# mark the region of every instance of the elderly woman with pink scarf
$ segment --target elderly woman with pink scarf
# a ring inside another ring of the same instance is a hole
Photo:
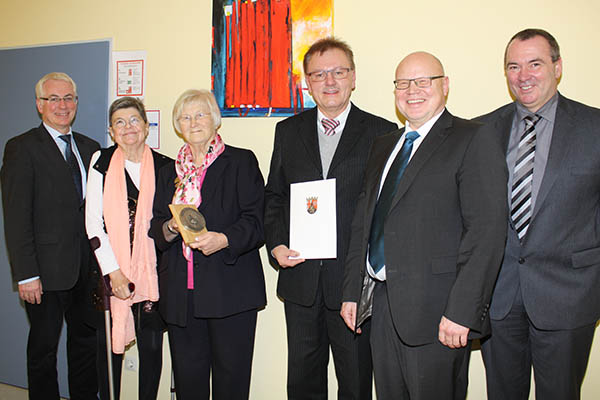
[[[212,93],[204,90],[188,90],[181,95],[174,106],[173,119],[175,127],[185,141],[174,162],[161,169],[158,181],[150,233],[159,249],[164,252],[159,268],[160,296],[160,311],[167,323],[177,399],[209,399],[212,378],[212,399],[248,399],[257,314],[266,303],[264,278],[258,250],[263,243],[264,182],[255,156],[251,151],[226,145],[217,130],[221,122],[219,109]],[[186,245],[168,207],[170,203],[193,205],[205,216],[207,230]]]
[[[153,239],[148,236],[158,170],[172,160],[151,150],[145,143],[149,128],[144,105],[138,98],[124,97],[113,102],[109,110],[109,132],[116,145],[96,152],[92,157],[88,177],[86,207],[86,227],[89,239],[96,237],[101,241],[95,252],[102,274],[109,277],[113,295],[111,299],[112,335],[115,387],[115,398],[119,399],[122,356],[127,346],[137,338],[140,364],[139,371],[139,399],[156,399],[162,366],[162,341],[164,324],[158,312],[158,301],[157,256]],[[104,360],[98,366],[101,399],[108,399],[106,367],[106,353],[103,349],[103,329],[99,329],[99,357]],[[129,290],[129,282],[135,283],[134,293]]]

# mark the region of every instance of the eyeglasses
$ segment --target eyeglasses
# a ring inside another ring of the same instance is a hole
[[[197,122],[202,118],[209,115],[210,114],[198,113],[193,116],[185,114],[186,115],[181,115],[178,120],[180,124],[191,124],[192,120],[196,122]]]
[[[319,70],[311,72],[306,74],[310,79],[310,80],[314,82],[318,82],[326,80],[329,73],[331,73],[333,78],[337,80],[345,79],[349,73],[353,69],[346,67],[338,67],[334,69],[324,70]]]
[[[121,118],[118,119],[113,122],[112,123],[112,127],[115,128],[120,129],[124,129],[127,125],[129,122],[129,125],[134,127],[138,127],[143,124],[143,122],[140,118],[133,116],[127,122],[125,119]]]
[[[67,105],[71,105],[77,103],[78,99],[78,97],[76,96],[68,95],[64,97],[62,97],[62,98],[58,96],[42,97],[38,97],[38,99],[47,101],[51,104],[54,105],[58,105],[62,100]]]
[[[411,79],[400,79],[394,80],[394,84],[396,89],[401,90],[405,90],[409,88],[411,82],[414,82],[418,88],[426,88],[431,87],[433,80],[443,78],[446,76],[441,75],[439,76],[426,77],[422,77]]]

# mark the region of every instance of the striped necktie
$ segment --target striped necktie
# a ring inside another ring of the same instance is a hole
[[[328,136],[332,136],[336,133],[335,129],[341,124],[338,120],[334,119],[322,118],[321,123],[324,129],[324,134]]]
[[[531,219],[532,213],[531,200],[532,202],[532,186],[536,140],[536,135],[535,126],[541,118],[538,114],[531,116],[525,116],[524,121],[526,126],[518,144],[517,159],[515,164],[511,194],[511,217],[520,242],[526,234]]]

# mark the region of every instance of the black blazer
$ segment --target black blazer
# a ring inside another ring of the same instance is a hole
[[[209,256],[203,255],[200,251],[194,250],[194,316],[204,318],[218,318],[265,306],[266,300],[264,277],[258,250],[263,243],[264,182],[255,157],[251,151],[227,145],[224,151],[208,169],[201,189],[202,203],[198,209],[205,217],[208,230],[224,233],[228,237],[229,247]],[[163,224],[172,217],[168,206],[172,201],[175,188],[174,182],[177,177],[173,161],[160,170],[154,203],[154,216],[151,223],[150,234],[159,250],[164,251],[159,266],[160,311],[166,322],[180,326],[186,326],[187,310],[187,262],[182,253],[182,240],[179,235],[172,243],[165,240],[162,229]]]
[[[470,328],[473,337],[485,334],[489,328],[487,314],[492,290],[502,258],[506,232],[506,165],[499,143],[491,133],[483,129],[481,124],[454,117],[445,110],[413,155],[401,179],[387,217],[384,231],[387,285],[388,296],[392,317],[400,338],[409,345],[419,345],[438,341],[438,327],[442,314],[454,322]],[[344,301],[359,302],[363,280],[366,273],[366,259],[369,234],[383,169],[389,156],[404,131],[399,131],[376,139],[370,155],[363,190],[360,195],[352,228],[352,235],[344,281]],[[362,291],[363,296],[370,291]]]
[[[89,264],[90,252],[82,253],[81,240],[88,241],[84,224],[84,205],[80,200],[72,178],[70,169],[55,142],[43,125],[11,139],[6,144],[3,164],[0,174],[2,193],[6,242],[13,279],[16,282],[36,276],[40,276],[44,290],[68,290],[74,286],[79,276],[80,266]],[[92,153],[99,149],[99,144],[86,136],[73,132],[74,138],[84,166],[83,175],[87,171]]]
[[[396,124],[363,111],[352,104],[345,127],[330,166],[327,178],[336,178],[337,238],[337,258],[329,260],[309,260],[292,268],[279,269],[277,292],[279,296],[290,302],[306,306],[313,304],[319,285],[319,276],[322,271],[323,294],[326,306],[331,309],[339,309],[341,305],[342,283],[344,264],[350,237],[350,225],[363,178],[369,150],[375,138],[398,128]],[[283,244],[289,247],[289,192],[291,183],[310,181],[323,179],[322,166],[318,141],[317,120],[317,107],[279,122],[276,127],[274,147],[268,180],[265,191],[265,225],[267,249],[269,256],[272,249],[278,245]],[[272,263],[276,266],[276,261],[271,258]]]
[[[559,94],[553,133],[547,163],[528,230],[521,245],[514,230],[508,220],[508,239],[503,263],[494,292],[490,313],[493,319],[501,319],[510,311],[518,286],[522,287],[523,301],[529,317],[537,328],[550,330],[571,329],[595,323],[600,317],[600,110],[568,99]],[[503,149],[506,154],[512,124],[516,109],[515,103],[510,103],[489,114],[479,117],[502,141]]]

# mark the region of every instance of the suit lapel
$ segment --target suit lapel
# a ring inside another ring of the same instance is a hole
[[[512,106],[508,107],[496,121],[494,129],[501,134],[500,140],[505,156],[507,155],[509,143],[513,120],[516,112],[516,107],[515,103],[512,103]]]
[[[339,133],[341,137],[333,157],[329,170],[329,174],[342,162],[353,149],[360,138],[364,131],[363,126],[364,120],[358,109],[352,104],[343,132]]]
[[[201,189],[202,203],[206,204],[210,203],[211,198],[215,196],[216,192],[213,188],[217,187],[222,187],[219,183],[223,178],[222,177],[225,171],[230,164],[230,160],[231,156],[226,146],[224,152],[209,166]]]
[[[398,188],[390,206],[390,211],[393,209],[400,199],[408,189],[421,169],[438,148],[443,142],[451,131],[452,123],[452,116],[446,109],[433,126],[409,162],[399,183]]]
[[[92,154],[91,150],[85,143],[82,138],[80,134],[73,132],[73,138],[75,142],[83,163],[86,175],[89,168],[89,164]]]
[[[568,152],[572,142],[569,138],[569,134],[575,130],[574,121],[573,117],[568,111],[563,97],[559,95],[557,109],[548,157],[541,184],[538,193],[532,216],[532,222],[561,171],[564,170],[564,157]]]
[[[368,238],[370,230],[371,221],[378,197],[379,191],[379,187],[384,169],[389,157],[403,133],[405,129],[401,129],[391,134],[383,136],[377,139],[377,145],[373,147],[373,151],[369,158],[372,162],[365,171],[365,187],[366,195],[365,232]]]
[[[57,187],[57,190],[62,192],[71,191],[75,201],[79,201],[79,195],[75,187],[70,169],[56,143],[49,133],[42,124],[37,132],[37,139],[42,150],[37,152],[36,156],[40,157],[42,164],[48,166],[48,173],[55,177],[54,181]]]
[[[297,133],[306,147],[307,154],[309,155],[309,161],[313,163],[320,173],[322,174],[322,165],[318,141],[317,122],[317,109],[316,107],[304,114],[301,114],[303,119],[299,125],[298,123],[298,129]]]

